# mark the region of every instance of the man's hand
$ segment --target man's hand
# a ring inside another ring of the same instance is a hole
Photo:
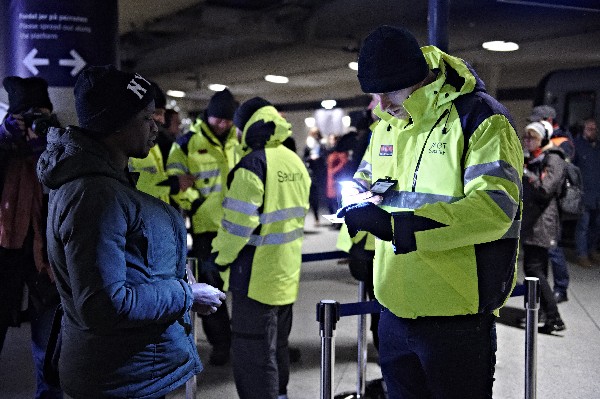
[[[343,208],[338,214],[338,217],[344,217],[350,235],[353,237],[360,231],[366,231],[385,241],[391,241],[393,237],[393,233],[391,221],[391,214],[370,202],[363,202]]]
[[[202,315],[208,315],[214,313],[226,298],[225,293],[210,285],[203,283],[194,283],[189,286],[191,286],[194,298],[192,308],[192,310]]]

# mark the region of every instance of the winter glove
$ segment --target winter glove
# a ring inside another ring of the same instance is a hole
[[[385,241],[391,241],[393,237],[393,233],[391,219],[391,214],[370,202],[361,202],[344,208],[338,212],[337,217],[344,217],[350,236],[354,238],[359,231],[366,231]]]
[[[13,114],[9,114],[4,121],[0,127],[1,130],[0,135],[4,136],[9,141],[13,141],[19,138],[23,135],[24,129],[24,123],[22,117],[15,118]]]
[[[223,281],[220,276],[219,267],[215,262],[218,255],[218,253],[212,253],[207,259],[201,262],[200,271],[200,280],[205,282],[215,287],[219,288],[223,288]]]
[[[193,301],[192,310],[202,315],[208,315],[214,313],[226,298],[226,294],[213,286],[203,283],[193,283],[191,287],[193,294]]]

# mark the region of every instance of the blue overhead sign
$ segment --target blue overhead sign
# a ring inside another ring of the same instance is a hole
[[[8,3],[6,44],[5,48],[10,49],[4,61],[6,74],[24,77],[38,76],[47,80],[50,86],[74,86],[77,75],[86,65],[117,64],[118,20],[118,7],[117,0],[73,0],[51,1],[21,0],[3,0],[4,4]]]

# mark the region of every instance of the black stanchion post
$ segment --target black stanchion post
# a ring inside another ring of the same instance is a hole
[[[358,331],[357,335],[358,339],[358,352],[357,373],[356,396],[358,398],[363,398],[365,394],[366,378],[367,355],[366,324],[367,314],[359,314],[358,325]],[[366,302],[366,285],[364,281],[359,281],[358,292],[358,302]]]
[[[321,392],[320,399],[333,399],[333,378],[335,358],[335,342],[334,333],[337,321],[339,320],[339,302],[332,300],[322,300],[317,306],[317,320],[320,324],[321,348]]]
[[[185,391],[185,399],[195,399],[197,390],[197,379],[196,374],[186,382]],[[188,257],[186,261],[186,271],[188,274],[188,282],[192,281],[190,280],[190,273],[194,279],[198,277],[198,259],[193,257]],[[192,332],[193,340],[194,343],[197,344],[196,330],[196,313],[190,310],[190,316]]]
[[[540,302],[539,279],[534,277],[525,277],[526,291],[525,297],[526,319],[525,355],[525,399],[536,399],[537,369],[537,357],[538,311]]]

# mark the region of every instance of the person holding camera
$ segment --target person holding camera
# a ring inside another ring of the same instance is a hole
[[[45,219],[47,212],[47,197],[36,177],[36,164],[39,156],[46,146],[46,127],[59,125],[57,118],[52,112],[53,107],[48,94],[48,83],[40,77],[26,78],[9,76],[2,81],[8,94],[9,104],[8,112],[0,127],[0,316],[0,352],[9,327],[16,327],[28,319],[31,324],[32,350],[37,380],[36,398],[62,398],[62,391],[48,385],[42,373],[46,346],[54,312],[59,303],[59,298],[46,254],[45,229]],[[27,307],[22,306],[24,293],[27,293]]]

